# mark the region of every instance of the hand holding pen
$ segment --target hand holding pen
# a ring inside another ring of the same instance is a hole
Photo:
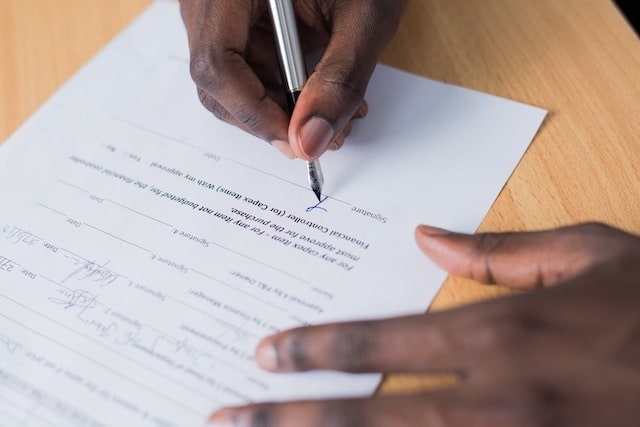
[[[365,116],[367,111],[364,96],[369,79],[382,51],[395,33],[405,2],[404,0],[318,0],[294,1],[294,5],[303,53],[325,48],[324,54],[314,70],[308,70],[310,74],[291,117],[287,114],[286,88],[280,77],[280,66],[274,41],[273,27],[267,1],[229,0],[180,0],[181,12],[188,33],[191,56],[191,73],[197,87],[197,93],[204,106],[217,117],[241,128],[270,143],[289,158],[297,157],[308,161],[315,160],[326,151],[340,148],[351,129],[351,120]]]
[[[282,78],[285,82],[288,114],[292,115],[303,88],[307,81],[306,66],[297,28],[296,18],[292,0],[269,0],[269,7],[273,22],[273,26],[281,69]],[[319,160],[307,160],[307,173],[309,185],[320,203],[322,200],[322,190],[324,179]]]

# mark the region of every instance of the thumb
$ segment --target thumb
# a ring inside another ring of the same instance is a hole
[[[396,3],[385,0],[384,2],[343,2],[337,1],[328,24],[331,28],[329,41],[324,53],[304,87],[294,109],[289,126],[288,137],[293,150],[298,157],[309,161],[320,156],[340,134],[358,110],[363,100],[367,85],[383,49],[393,37],[403,8]]]
[[[473,235],[454,233],[428,226],[420,226],[416,229],[415,236],[419,247],[433,262],[452,274],[473,279],[480,282],[490,284],[500,284],[519,289],[533,289],[556,285],[574,278],[599,264],[618,254],[628,246],[631,240],[637,238],[602,224],[590,223],[544,231],[532,232],[484,233]]]

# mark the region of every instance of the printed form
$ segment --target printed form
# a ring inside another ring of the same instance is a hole
[[[325,372],[278,375],[261,371],[254,362],[253,351],[260,338],[289,327],[339,320],[378,318],[424,312],[447,275],[422,255],[413,240],[414,227],[422,223],[473,233],[527,148],[546,114],[542,109],[418,77],[380,65],[373,76],[367,93],[371,114],[357,124],[343,149],[322,156],[326,193],[320,204],[307,185],[304,161],[284,159],[274,148],[214,118],[200,105],[189,73],[187,40],[176,2],[156,2],[52,97],[0,150],[0,383],[0,425],[5,426],[201,426],[212,411],[224,405],[257,401],[369,395],[377,388],[380,374],[354,375]]]

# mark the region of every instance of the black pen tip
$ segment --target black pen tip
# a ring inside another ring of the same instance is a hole
[[[316,188],[318,187],[314,188],[313,189],[314,193],[316,196],[319,202],[322,202],[322,196],[320,188]]]

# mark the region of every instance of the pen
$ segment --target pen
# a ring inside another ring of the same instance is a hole
[[[307,79],[306,70],[296,24],[294,8],[291,0],[269,0],[269,6],[273,21],[277,48],[283,76],[287,87],[287,103],[289,114],[293,113],[296,102]],[[321,201],[322,188],[324,179],[319,161],[307,161],[307,172],[309,184],[316,197]]]

